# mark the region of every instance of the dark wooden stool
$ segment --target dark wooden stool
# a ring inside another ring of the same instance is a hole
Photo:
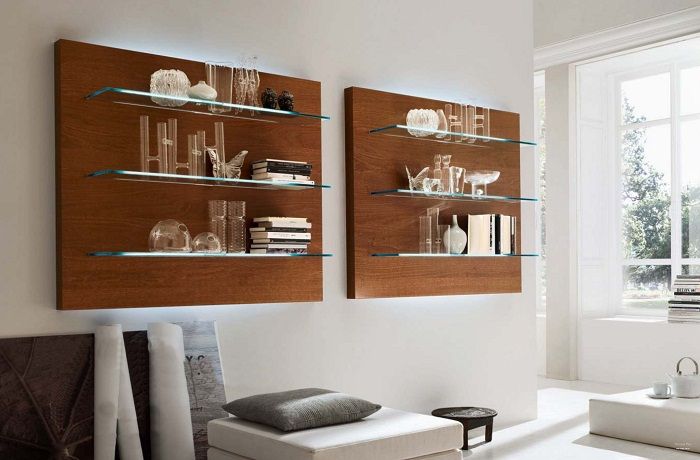
[[[475,428],[485,426],[485,443],[491,442],[493,429],[493,420],[497,413],[494,409],[475,407],[451,407],[449,408],[440,408],[432,411],[433,416],[444,418],[460,422],[464,427],[462,451],[468,449],[468,431]]]

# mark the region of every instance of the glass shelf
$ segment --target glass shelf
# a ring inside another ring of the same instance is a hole
[[[370,255],[374,257],[418,257],[422,258],[439,257],[478,258],[491,257],[539,257],[539,254],[532,253],[512,254],[432,254],[410,253],[375,253]]]
[[[297,118],[309,120],[330,120],[329,116],[292,111],[264,108],[231,103],[226,103],[186,97],[161,95],[143,91],[113,87],[104,87],[87,95],[84,99],[89,100],[99,97],[104,98],[109,98],[112,102],[121,104],[183,112],[242,119],[272,123],[277,123],[280,118],[292,119]],[[151,96],[176,101],[183,101],[187,103],[179,107],[169,107],[161,106],[152,101]],[[213,113],[208,110],[212,106],[243,110],[237,114],[231,112]]]
[[[424,137],[417,137],[410,134],[408,125],[395,124],[369,130],[371,134],[381,134],[399,137],[458,145],[469,147],[488,147],[488,142],[493,142],[510,143],[531,146],[537,145],[535,142],[479,135],[473,134],[453,133],[446,131],[417,128],[409,128],[413,131],[418,131],[429,134]],[[462,143],[452,140],[448,140],[435,137],[437,135],[448,135],[463,139]],[[470,144],[469,140],[473,140]]]
[[[455,201],[471,201],[502,202],[513,203],[520,202],[538,202],[537,198],[516,197],[489,195],[478,195],[459,193],[451,193],[429,192],[413,191],[405,189],[392,189],[388,190],[376,191],[370,193],[374,196],[390,196],[395,197],[433,199]]]
[[[126,251],[97,251],[89,253],[90,256],[103,257],[138,257],[161,258],[269,258],[292,257],[331,257],[333,254],[321,253],[297,254],[261,254],[239,253],[215,253],[185,252],[140,252],[136,251],[132,252]]]
[[[88,174],[88,177],[102,177],[120,180],[147,182],[172,183],[186,184],[204,186],[265,189],[274,190],[299,190],[322,189],[330,188],[330,185],[320,184],[303,184],[292,181],[286,182],[274,182],[262,180],[244,179],[231,179],[217,178],[205,176],[193,176],[177,174],[157,173],[123,170],[107,169],[109,170],[101,170]]]

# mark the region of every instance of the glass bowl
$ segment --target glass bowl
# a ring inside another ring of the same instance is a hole
[[[192,244],[193,252],[210,253],[219,253],[223,252],[222,244],[218,236],[211,232],[204,232],[197,235],[193,240]]]
[[[151,93],[184,98],[188,98],[188,91],[190,87],[190,82],[186,74],[182,71],[173,69],[169,70],[162,69],[155,72],[151,75],[150,88]],[[151,100],[158,105],[168,107],[180,107],[188,102],[185,100],[180,100],[156,97],[152,95]]]
[[[192,248],[192,241],[188,228],[182,223],[173,219],[167,219],[158,222],[152,229],[149,236],[149,251],[154,252],[191,252]]]
[[[472,195],[487,195],[487,185],[496,181],[500,175],[500,171],[484,170],[477,170],[473,171],[464,171],[464,182],[470,183],[472,188]]]

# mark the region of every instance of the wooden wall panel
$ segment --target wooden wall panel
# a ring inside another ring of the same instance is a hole
[[[213,143],[215,121],[224,121],[227,158],[240,150],[249,150],[243,174],[247,178],[249,162],[266,157],[308,161],[313,164],[312,180],[321,183],[321,121],[286,119],[275,124],[112,103],[108,95],[85,101],[87,94],[106,85],[147,91],[151,73],[159,69],[179,69],[185,71],[193,84],[204,79],[204,63],[62,40],[55,46],[57,277],[57,303],[59,309],[75,309],[313,301],[322,301],[322,260],[318,258],[235,258],[187,259],[92,257],[87,253],[102,250],[148,251],[148,232],[159,219],[174,218],[185,223],[193,236],[207,229],[207,200],[218,199],[247,201],[247,218],[270,215],[308,217],[313,222],[311,252],[322,253],[321,190],[295,191],[261,190],[123,181],[86,177],[88,173],[103,169],[140,170],[139,115],[149,115],[151,124],[151,149],[155,149],[155,122],[178,118],[178,142],[181,152],[187,145],[187,134],[206,129],[208,143]],[[295,109],[309,113],[321,113],[320,82],[261,73],[261,88],[287,89],[295,95]]]
[[[371,129],[404,122],[406,114],[412,108],[443,108],[446,102],[353,87],[345,89],[346,136],[348,298],[363,298],[521,292],[521,260],[517,257],[450,258],[372,257],[373,253],[418,252],[418,216],[424,215],[428,207],[440,205],[440,223],[449,224],[453,214],[459,215],[460,226],[466,230],[466,214],[499,213],[520,217],[520,205],[507,203],[467,202],[371,196],[369,192],[396,188],[408,188],[404,164],[414,173],[431,164],[434,153],[452,154],[452,164],[470,169],[490,169],[502,171],[499,180],[488,186],[489,194],[520,196],[520,147],[516,144],[490,142],[487,147],[466,147],[462,144],[449,144],[370,133]],[[519,114],[492,110],[491,114],[492,136],[519,139]]]

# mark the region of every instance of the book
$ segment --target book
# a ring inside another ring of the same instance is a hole
[[[296,180],[310,180],[310,176],[306,175],[299,175],[295,174],[281,173],[264,172],[262,173],[254,173],[251,178],[257,180],[273,179]]]
[[[678,280],[688,279],[692,279],[700,281],[700,275],[696,274],[694,275],[677,275],[676,278]]]
[[[517,219],[519,219],[515,216],[511,216],[511,222],[510,226],[511,234],[511,254],[515,254],[518,252],[517,229]]]
[[[273,159],[264,159],[258,160],[253,162],[252,165],[256,165],[256,168],[265,166],[270,165],[280,165],[278,164],[287,165],[306,165],[310,166],[309,162],[297,161],[287,160]]]
[[[696,305],[700,306],[700,300],[678,300],[672,299],[668,301],[669,305],[684,305],[689,306]]]
[[[264,232],[272,232],[279,233],[277,232],[290,233],[288,232],[297,233],[308,233],[308,229],[304,228],[286,227],[252,227],[248,229],[251,233]]]
[[[267,244],[251,244],[251,249],[302,249],[307,247],[309,243],[280,243],[282,244],[274,243],[269,243]]]
[[[307,254],[308,252],[306,248],[299,248],[297,249],[251,249],[250,252],[252,254]]]
[[[277,222],[272,222],[268,221],[266,222],[257,222],[257,228],[283,228],[306,229],[311,229],[313,225],[309,222],[304,222],[285,224],[283,226]]]
[[[314,185],[316,183],[313,181],[307,180],[285,179],[271,178],[273,179],[257,179],[253,178],[253,180],[262,180],[273,183],[296,184]]]
[[[308,223],[308,219],[299,217],[258,217],[253,219],[253,223],[266,223],[264,222],[274,223],[280,226],[283,224],[286,226],[300,224],[304,223]]]
[[[513,233],[511,230],[512,217],[507,215],[497,214],[495,217],[496,239],[496,254],[511,254],[513,251],[511,246]]]
[[[287,239],[283,238],[259,238],[255,237],[257,238],[252,239],[251,243],[252,245],[265,244],[272,244],[270,243],[279,244],[293,244],[303,242],[303,241],[310,242],[310,240]]]
[[[468,215],[467,248],[467,254],[476,254],[491,255],[495,254],[495,234],[494,230],[495,224],[495,214],[483,214],[481,215]]]
[[[700,294],[700,286],[678,286],[674,284],[672,287],[672,289],[676,295],[681,294],[679,295],[686,294],[693,294],[697,293]]]
[[[671,300],[675,300],[681,302],[696,301],[700,301],[700,296],[698,295],[694,295],[691,293],[675,293]]]
[[[274,239],[297,240],[311,240],[311,234],[303,232],[273,232],[263,231],[261,232],[254,232],[251,234],[251,238],[260,239]]]

